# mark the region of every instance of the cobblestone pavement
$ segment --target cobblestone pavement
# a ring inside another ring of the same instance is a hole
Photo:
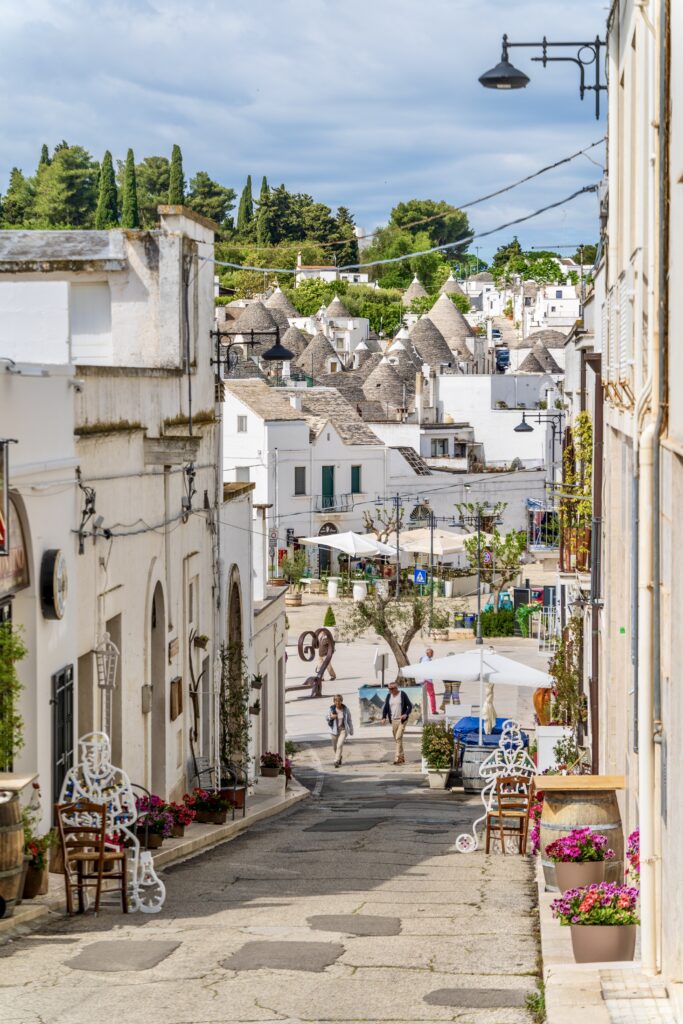
[[[0,959],[0,1019],[6,1024],[83,1024],[112,1019],[128,1024],[200,1024],[212,1022],[404,1022],[457,1020],[474,1024],[532,1024],[524,1000],[536,987],[538,950],[531,864],[516,856],[459,855],[452,850],[454,836],[476,816],[480,804],[461,795],[430,792],[416,769],[416,739],[408,742],[409,765],[393,768],[389,740],[378,737],[351,741],[341,770],[330,768],[330,745],[310,745],[297,759],[299,777],[314,795],[288,815],[259,824],[234,841],[165,872],[168,897],[161,915],[124,917],[112,907],[93,918],[57,919],[44,929],[2,948]]]

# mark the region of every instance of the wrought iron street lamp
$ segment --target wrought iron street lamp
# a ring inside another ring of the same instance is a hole
[[[549,42],[544,35],[542,42],[527,42],[511,43],[505,33],[502,39],[502,52],[500,62],[479,77],[479,82],[486,88],[505,90],[525,88],[530,81],[529,77],[510,62],[508,52],[510,48],[541,48],[542,56],[532,57],[532,61],[541,62],[545,68],[549,62],[573,62],[580,68],[580,97],[583,101],[586,91],[593,91],[595,95],[595,118],[600,119],[600,93],[607,90],[607,85],[601,81],[601,50],[606,47],[606,42],[597,36],[590,42]],[[550,56],[547,51],[552,48],[576,49],[575,56]],[[594,68],[594,84],[586,84],[586,69]]]
[[[220,370],[222,365],[225,369],[225,376],[229,376],[236,363],[231,354],[233,348],[254,350],[258,346],[264,343],[263,336],[274,335],[275,343],[260,356],[261,360],[268,363],[287,362],[295,359],[295,354],[283,346],[280,341],[280,326],[255,330],[241,331],[237,324],[232,330],[216,330],[209,333],[216,343],[216,356],[210,360],[210,364],[217,367],[216,375],[220,380],[223,375]]]

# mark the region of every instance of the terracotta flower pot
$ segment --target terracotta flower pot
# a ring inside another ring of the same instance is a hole
[[[570,925],[574,958],[577,963],[624,961],[631,961],[634,957],[636,937],[636,925]]]
[[[184,836],[185,832],[185,826],[181,824],[174,824],[172,828],[171,834],[171,838],[179,838]]]
[[[271,778],[279,776],[280,768],[276,766],[269,766],[261,765],[261,776]]]
[[[241,809],[244,805],[246,788],[244,785],[237,785],[234,789],[230,786],[221,788],[219,792],[222,798],[227,800],[237,808]]]
[[[201,809],[196,810],[195,822],[200,823],[213,823],[213,812],[207,810]]]
[[[533,694],[533,701],[534,709],[540,725],[545,726],[549,725],[550,721],[551,700],[550,699],[550,690],[546,688],[537,688]]]
[[[571,889],[597,884],[605,880],[605,861],[587,861],[587,862],[555,863],[555,874],[559,891],[563,893]]]
[[[32,899],[39,895],[47,895],[49,874],[47,865],[43,868],[38,868],[29,864],[24,882],[23,895],[23,899]]]

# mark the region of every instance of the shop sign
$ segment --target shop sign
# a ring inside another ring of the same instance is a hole
[[[7,539],[7,551],[0,559],[0,598],[12,594],[28,586],[29,582],[27,553],[19,517],[12,502],[8,500],[7,507],[7,515],[4,520]]]

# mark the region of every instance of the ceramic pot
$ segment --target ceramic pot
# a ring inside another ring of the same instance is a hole
[[[280,768],[276,766],[261,766],[261,775],[264,777],[273,778],[279,776]]]
[[[447,786],[450,772],[447,770],[428,769],[427,775],[430,789],[437,789],[444,790]]]
[[[568,890],[600,883],[605,880],[605,861],[588,861],[579,863],[574,862],[568,863],[555,862],[555,875],[559,891],[563,893]]]
[[[636,937],[636,925],[570,925],[574,958],[577,963],[609,962],[616,961],[632,961],[634,957]]]
[[[48,891],[48,880],[49,876],[47,863],[44,868],[38,868],[29,864],[27,870],[23,890],[23,899],[29,900],[34,898],[39,895],[45,895]]]

